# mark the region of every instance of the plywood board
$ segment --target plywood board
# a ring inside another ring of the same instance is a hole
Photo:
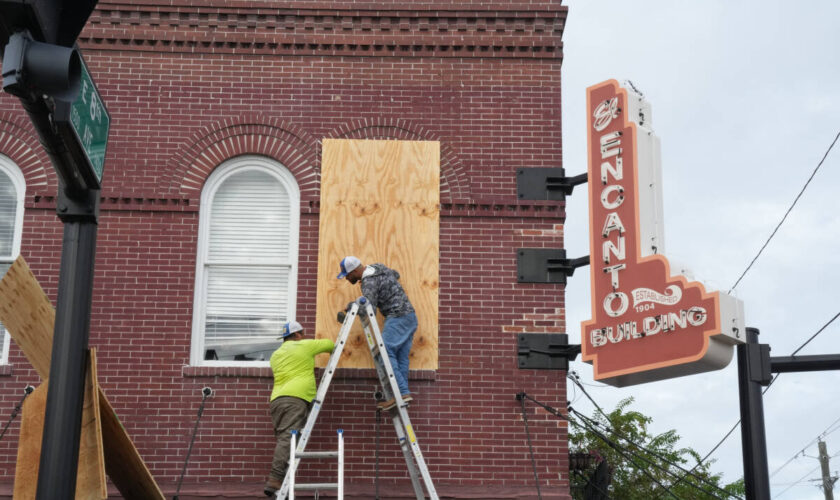
[[[102,437],[99,415],[98,388],[96,381],[95,352],[91,350],[87,367],[78,463],[75,498],[82,500],[102,500],[107,498]],[[23,406],[14,489],[14,498],[20,500],[34,499],[36,495],[41,446],[48,387],[48,382],[44,382],[28,396]]]
[[[41,378],[45,380],[49,378],[49,373],[55,317],[55,311],[50,301],[22,257],[18,257],[0,282],[0,320]]]
[[[347,255],[356,255],[365,264],[382,263],[400,272],[402,284],[417,313],[418,325],[410,357],[411,369],[436,369],[438,365],[439,228],[440,144],[432,141],[380,141],[324,139],[322,153],[317,302],[316,337],[334,339],[340,327],[336,320],[336,313],[361,294],[360,286],[336,279],[340,260]],[[346,346],[339,367],[373,368],[361,327],[357,322]],[[321,355],[319,366],[326,365],[327,355]]]
[[[55,319],[54,309],[23,258],[19,256],[0,282],[0,320],[42,379],[48,380]],[[100,387],[98,400],[103,440],[106,472],[126,500],[148,500],[165,498]]]
[[[110,478],[125,500],[165,500],[164,496],[119,419],[100,387],[99,399],[103,438],[106,445],[104,449],[106,470]]]

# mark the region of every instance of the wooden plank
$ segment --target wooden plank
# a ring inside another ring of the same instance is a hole
[[[0,282],[0,320],[41,378],[46,381],[49,377],[49,373],[55,317],[55,310],[22,256],[17,258]]]
[[[105,464],[108,475],[125,500],[165,500],[164,496],[119,419],[100,387],[99,400],[103,439],[106,444],[105,449]]]
[[[336,278],[339,260],[347,255],[356,255],[365,265],[380,262],[400,272],[400,280],[416,310],[419,323],[410,357],[411,369],[436,369],[438,365],[438,328],[440,173],[439,142],[346,140],[324,139],[322,156],[316,330],[316,338],[335,338],[339,328],[335,315],[350,301],[361,295],[360,287]],[[361,328],[357,323],[344,350],[340,367],[373,368]],[[324,366],[328,357],[323,354],[318,361],[320,366]]]
[[[77,479],[76,499],[86,498],[95,499],[107,499],[107,489],[104,460],[104,452],[99,399],[99,387],[97,375],[96,352],[95,347],[88,350],[88,366],[84,399],[82,427],[79,456],[79,469]]]
[[[95,353],[92,349],[88,358],[77,473],[75,498],[81,500],[103,500],[107,498],[107,491],[104,466],[103,444],[99,417],[98,388],[96,381]],[[44,382],[27,398],[23,406],[14,489],[14,499],[34,499],[36,495],[41,446],[48,387],[48,382]]]
[[[13,498],[17,500],[27,500],[34,499],[36,495],[38,472],[47,393],[47,383],[43,382],[26,399],[22,407],[17,460],[15,474]]]
[[[55,319],[54,309],[23,258],[19,257],[0,282],[0,320],[43,380],[48,379]],[[127,500],[148,500],[165,498],[100,387],[98,401],[106,471],[117,488]],[[40,450],[40,438],[36,449]]]

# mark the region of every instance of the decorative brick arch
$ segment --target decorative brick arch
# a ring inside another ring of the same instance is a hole
[[[197,201],[206,180],[214,169],[228,159],[247,154],[263,155],[280,162],[294,175],[299,185],[302,203],[318,202],[320,189],[320,172],[317,154],[317,141],[300,128],[270,117],[257,116],[230,118],[204,127],[193,135],[189,142],[171,162],[173,166],[163,183],[169,186],[169,192]]]
[[[58,179],[50,167],[49,159],[31,130],[31,126],[23,118],[7,113],[0,113],[0,153],[8,157],[20,168],[26,183],[27,192],[31,195],[37,192],[48,191],[53,194],[57,188]]]
[[[438,135],[406,120],[377,117],[378,118],[361,119],[346,123],[331,133],[330,138],[362,139],[425,140],[437,141],[441,142],[440,161],[441,176],[440,183],[440,195],[442,203],[466,202],[471,199],[471,189],[469,179],[459,158],[453,150],[449,142],[441,140]],[[319,158],[321,153],[319,148],[318,154]]]

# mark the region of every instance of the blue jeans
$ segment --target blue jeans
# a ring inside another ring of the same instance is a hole
[[[386,318],[382,335],[388,357],[392,366],[400,393],[404,395],[410,392],[408,386],[409,364],[409,355],[412,345],[413,337],[418,325],[416,313],[410,313],[402,316]]]

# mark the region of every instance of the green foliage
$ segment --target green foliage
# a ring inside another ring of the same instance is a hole
[[[650,500],[654,499],[707,500],[718,498],[743,498],[745,494],[743,480],[721,486],[721,474],[713,474],[710,469],[712,461],[701,464],[693,470],[693,474],[703,479],[703,481],[685,473],[668,462],[689,470],[697,464],[701,457],[694,449],[678,446],[680,438],[674,429],[654,436],[648,429],[653,419],[629,408],[633,401],[633,397],[622,400],[606,418],[599,413],[594,417],[587,417],[598,423],[587,422],[576,414],[571,417],[580,425],[570,424],[569,444],[570,449],[580,453],[588,453],[602,457],[610,465],[612,477],[608,492],[610,498],[617,500]],[[592,472],[588,471],[572,472],[573,495],[575,499],[583,499],[583,486]],[[731,494],[729,497],[710,483]],[[669,469],[672,473],[665,472],[661,468]],[[665,490],[669,487],[673,496]],[[678,481],[684,475],[685,479]]]

